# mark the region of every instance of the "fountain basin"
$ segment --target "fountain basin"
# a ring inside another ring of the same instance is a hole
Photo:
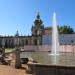
[[[60,50],[59,37],[57,25],[56,18],[56,14],[54,11],[53,15],[52,26],[52,48],[51,53],[48,54],[44,53],[38,53],[35,55],[34,56],[35,52],[33,55],[30,56],[38,62],[39,63],[29,63],[28,66],[28,70],[29,72],[34,74],[37,75],[75,75],[75,54],[73,53],[63,53],[65,54],[61,53],[61,55],[59,52],[61,49]]]
[[[23,58],[23,57],[27,58],[25,57],[30,57],[38,62],[36,63],[28,63],[28,68],[30,68],[26,71],[29,73],[35,74],[38,75],[75,75],[75,54],[73,53],[60,53],[60,55],[57,55],[56,58],[56,63],[53,63],[54,59],[53,61],[54,56],[52,55],[48,55],[51,53],[49,52],[23,52],[23,54],[22,52],[20,56]]]
[[[28,66],[30,69],[26,71],[29,73],[31,73],[37,75],[75,75],[75,66],[73,67],[74,66],[69,66],[55,65],[49,65],[43,64],[45,65],[41,64],[28,64]]]
[[[65,53],[60,53],[60,55],[57,55],[56,58],[56,64],[53,64],[53,60],[55,60],[52,58],[56,57],[54,55],[50,55],[50,52],[21,52],[20,57],[21,58],[31,58],[41,64],[48,65],[56,65],[69,66],[75,66],[75,54],[73,53],[67,53],[69,52]]]

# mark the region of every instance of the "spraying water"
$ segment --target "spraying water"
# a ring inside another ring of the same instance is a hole
[[[48,55],[52,55],[52,64],[57,64],[58,62],[59,50],[59,41],[58,37],[59,39],[58,35],[58,31],[56,19],[56,13],[54,11],[53,15],[52,24],[52,52]]]
[[[56,13],[54,11],[53,15],[52,26],[52,53],[50,54],[59,55],[59,42],[58,31],[56,19]]]

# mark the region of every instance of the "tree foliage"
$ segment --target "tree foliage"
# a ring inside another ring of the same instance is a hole
[[[69,27],[71,26],[63,25],[65,26],[58,27],[60,35],[61,34],[73,34],[74,32],[73,28]]]

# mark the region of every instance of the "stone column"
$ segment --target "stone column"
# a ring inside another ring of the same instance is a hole
[[[16,68],[18,69],[21,68],[21,64],[20,55],[20,49],[18,48],[17,47],[15,53],[16,51],[16,56],[15,67]]]
[[[21,64],[20,53],[19,42],[19,38],[18,34],[15,38],[15,43],[16,49],[15,54],[16,54],[15,67],[16,68],[18,69],[21,68]]]
[[[2,42],[2,55],[3,53],[2,57],[4,61],[5,53],[5,39],[3,37]]]

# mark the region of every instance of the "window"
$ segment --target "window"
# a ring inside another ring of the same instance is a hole
[[[28,40],[26,40],[26,45],[28,45]]]
[[[22,38],[22,46],[24,46],[24,40]]]
[[[37,45],[37,39],[34,40],[34,45]]]

